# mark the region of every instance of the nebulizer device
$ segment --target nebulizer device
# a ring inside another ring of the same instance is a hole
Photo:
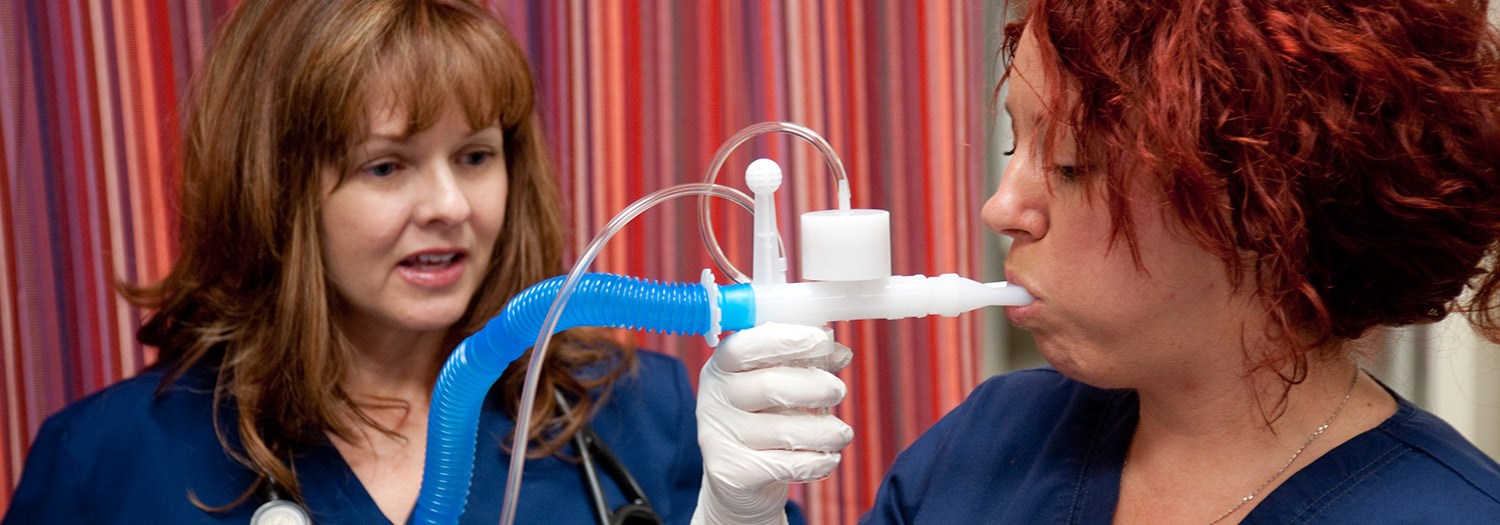
[[[440,373],[430,408],[424,475],[413,519],[416,523],[456,524],[466,502],[472,473],[480,408],[489,389],[505,369],[529,347],[533,347],[516,422],[501,523],[510,524],[515,518],[531,416],[542,364],[552,333],[579,326],[623,327],[679,335],[702,335],[714,347],[721,333],[773,322],[820,326],[833,321],[955,315],[987,306],[1022,305],[1033,301],[1025,290],[1002,283],[980,283],[952,274],[891,276],[888,211],[851,208],[847,174],[831,147],[816,133],[795,123],[771,122],[750,126],[730,138],[714,156],[705,182],[679,185],[647,195],[616,215],[588,246],[569,273],[534,285],[513,298],[499,315],[455,349]],[[711,271],[704,268],[700,282],[661,283],[625,276],[585,272],[606,242],[636,216],[662,202],[682,196],[700,196],[702,236],[715,263],[733,284],[716,284]],[[773,160],[758,159],[745,171],[752,198],[734,188],[713,183],[731,151],[758,134],[784,132],[808,141],[822,153],[837,186],[837,208],[801,215],[801,275],[808,282],[786,282],[786,254],[778,233],[774,194],[782,183],[782,171]],[[714,237],[709,218],[709,197],[724,198],[754,212],[753,277],[743,275],[729,262]]]

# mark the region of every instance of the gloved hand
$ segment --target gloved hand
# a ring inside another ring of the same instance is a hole
[[[825,410],[843,400],[847,388],[832,372],[844,368],[853,356],[848,348],[832,340],[832,331],[817,327],[773,323],[737,332],[722,343],[701,371],[697,400],[698,438],[704,461],[704,476],[693,524],[773,525],[786,523],[785,507],[789,482],[818,480],[829,475],[841,459],[838,452],[852,440],[852,429]]]

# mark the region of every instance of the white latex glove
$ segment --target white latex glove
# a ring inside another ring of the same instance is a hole
[[[784,525],[789,482],[818,480],[830,474],[841,458],[838,452],[852,440],[852,428],[824,410],[842,401],[847,391],[843,382],[830,372],[846,367],[853,355],[848,348],[832,340],[831,330],[817,327],[772,323],[738,332],[722,343],[701,371],[697,401],[698,438],[704,461],[704,477],[692,523],[710,525]]]

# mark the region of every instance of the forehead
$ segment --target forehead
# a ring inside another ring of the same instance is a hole
[[[1007,81],[1007,91],[1004,104],[1006,110],[1018,124],[1036,124],[1042,119],[1044,106],[1043,95],[1050,87],[1042,68],[1038,46],[1033,31],[1028,27],[1021,37],[1009,67],[1009,77]]]
[[[376,58],[354,81],[359,86],[356,96],[347,99],[343,112],[354,119],[343,133],[348,145],[352,146],[373,135],[405,139],[429,129],[455,111],[466,123],[468,129],[475,130],[497,125],[503,128],[518,125],[529,113],[531,106],[530,82],[524,64],[501,64],[486,68],[474,60],[452,59],[452,52],[443,59],[426,56],[411,56],[415,51],[399,49]],[[490,70],[502,72],[490,75]]]
[[[365,129],[355,131],[375,136],[394,137],[405,137],[418,131],[412,129],[412,119],[410,104],[404,100],[394,91],[388,88],[383,87],[376,90],[368,100],[364,109]]]
[[[393,136],[398,137],[406,135],[408,131],[410,110],[389,86],[382,86],[374,91],[367,101],[364,110],[365,125],[366,129],[357,131],[364,131],[377,136]]]
[[[453,94],[435,96],[431,93],[413,94],[409,87],[399,86],[390,75],[378,75],[364,100],[365,107],[359,109],[363,124],[362,128],[353,130],[356,141],[373,138],[392,138],[404,140],[433,126],[453,112],[461,112],[464,118],[473,120]]]

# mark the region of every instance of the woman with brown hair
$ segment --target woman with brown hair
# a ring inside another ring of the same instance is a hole
[[[1010,321],[1031,332],[1050,367],[991,378],[898,456],[863,523],[1493,523],[1500,521],[1500,466],[1438,418],[1401,398],[1358,367],[1353,341],[1380,327],[1427,323],[1465,312],[1485,338],[1500,339],[1500,47],[1484,1],[1335,2],[1031,0],[1005,33],[1008,88],[1004,102],[1016,140],[999,187],[982,211],[986,225],[1013,240],[1005,265],[1007,280],[1030,291],[1035,303],[1005,309]],[[771,350],[730,341],[714,355],[709,368],[751,352],[763,356]],[[719,475],[714,450],[704,447],[709,485]],[[767,396],[787,387],[766,384]]]
[[[151,314],[139,332],[140,341],[161,349],[151,369],[74,404],[47,421],[33,447],[6,523],[246,523],[260,508],[283,513],[292,501],[318,523],[406,522],[419,493],[432,385],[451,350],[526,286],[563,272],[559,198],[543,149],[530,68],[521,48],[484,6],[457,0],[246,0],[235,9],[205,59],[187,113],[179,259],[165,281],[127,293]],[[593,523],[623,505],[626,484],[600,469],[594,504],[569,442],[585,427],[609,446],[665,522],[685,522],[693,508],[701,475],[690,384],[681,363],[663,355],[623,348],[576,330],[564,335],[545,363],[519,517],[520,522]],[[481,416],[478,453],[465,521],[496,523],[509,456],[506,451],[526,361],[521,358],[499,380]]]

